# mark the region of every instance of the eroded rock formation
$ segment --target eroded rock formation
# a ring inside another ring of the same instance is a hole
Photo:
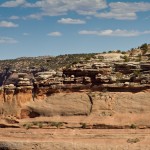
[[[0,83],[0,116],[7,116],[11,115],[20,118],[24,118],[40,116],[88,116],[92,115],[101,116],[111,116],[118,113],[126,114],[127,113],[132,114],[149,113],[149,103],[148,99],[150,99],[150,58],[149,52],[150,52],[149,44],[146,51],[142,51],[142,47],[123,53],[119,52],[115,52],[91,55],[90,59],[86,56],[85,60],[83,55],[81,55],[80,61],[75,62],[70,66],[63,67],[56,70],[46,69],[46,66],[39,67],[32,66],[30,62],[26,62],[27,65],[25,69],[22,66],[27,59],[23,58],[22,62],[21,59],[17,59],[16,67],[14,69],[10,67],[9,61],[1,62]],[[54,58],[45,57],[41,58],[36,58],[35,62],[39,64],[39,60],[43,63],[48,65]],[[68,54],[63,57],[58,57],[57,60],[62,61],[62,59],[70,60]],[[34,60],[30,59],[28,60],[33,62],[34,63]],[[74,59],[72,54],[70,59]],[[20,63],[21,67],[18,67]]]

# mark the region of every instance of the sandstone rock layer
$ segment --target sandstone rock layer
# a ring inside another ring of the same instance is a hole
[[[49,96],[44,100],[46,101],[38,100],[32,103],[30,103],[29,107],[34,111],[42,115],[47,116],[54,116],[58,115],[62,116],[79,115],[89,115],[91,110],[92,105],[89,97],[86,93],[82,93],[77,92],[73,93],[60,93],[54,94],[50,96]]]

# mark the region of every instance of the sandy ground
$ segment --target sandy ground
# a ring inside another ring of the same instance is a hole
[[[150,112],[150,97],[149,92],[142,92],[140,93],[113,93],[107,93],[107,95],[101,95],[97,94],[98,97],[95,96],[93,102],[92,110],[90,115],[81,115],[65,116],[55,115],[52,117],[45,117],[29,118],[18,120],[17,118],[18,123],[11,123],[11,115],[10,118],[10,123],[8,118],[0,119],[0,125],[15,125],[20,128],[0,128],[0,150],[150,150],[150,118],[149,120]],[[44,126],[42,128],[38,127],[30,129],[23,128],[23,125],[27,125],[33,122],[51,122],[64,123],[61,129],[56,129],[56,126],[52,128],[48,128]],[[92,126],[92,128],[94,124],[100,124],[122,126],[129,125],[130,129],[91,129],[81,129],[81,123],[85,123]],[[68,111],[72,111],[71,102],[69,106],[66,104],[63,108],[63,112],[68,106]],[[138,128],[134,129],[131,129],[131,125],[134,125]],[[78,103],[76,103],[75,108],[78,108]],[[44,107],[41,109],[45,111]],[[58,109],[59,112],[59,106]]]
[[[125,150],[150,150],[150,130],[148,129],[102,129],[48,129],[16,129],[9,128],[5,129],[0,129],[0,147],[3,147],[15,150],[39,150],[43,149],[48,150],[83,150]]]

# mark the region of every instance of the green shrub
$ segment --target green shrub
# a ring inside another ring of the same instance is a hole
[[[142,59],[142,55],[140,53],[138,56],[137,62],[141,61]]]
[[[79,123],[81,124],[81,128],[86,129],[87,125],[86,123]]]
[[[136,77],[141,76],[141,74],[140,70],[136,70],[133,72]]]
[[[133,143],[141,142],[140,141],[140,139],[136,138],[132,139],[128,139],[127,142],[132,144]]]
[[[117,72],[116,75],[117,80],[119,80],[123,78],[123,74],[121,72]]]
[[[61,128],[59,127],[63,126],[63,122],[51,122],[50,125],[52,126],[56,126],[54,127]]]
[[[132,129],[136,129],[138,127],[134,124],[131,124],[130,128]]]
[[[38,125],[38,122],[32,122],[33,125]]]
[[[23,127],[28,130],[29,129],[31,128],[33,124],[29,123],[25,124],[24,123]]]
[[[118,50],[115,52],[120,53],[121,53],[121,50]]]
[[[126,54],[126,52],[124,51],[122,51],[121,54]]]
[[[43,125],[40,121],[38,125],[40,129],[41,127],[42,129]]]
[[[141,49],[143,54],[144,54],[148,51],[148,47],[147,43],[143,44],[142,44],[140,48]]]
[[[125,55],[123,58],[124,60],[124,62],[129,62],[130,61],[129,57]]]

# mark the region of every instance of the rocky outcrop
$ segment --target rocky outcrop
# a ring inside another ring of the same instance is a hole
[[[33,89],[17,89],[17,91],[16,95],[14,95],[16,98],[17,103],[20,107],[25,104],[29,102],[32,102],[33,101],[32,90]]]
[[[150,61],[144,61],[134,62],[136,61],[124,62],[122,59],[123,54],[113,53],[111,54],[107,54],[95,55],[96,59],[103,57],[104,61],[97,61],[93,59],[92,61],[74,63],[73,65],[60,71],[49,70],[39,70],[35,68],[23,70],[22,72],[18,72],[9,68],[5,68],[5,70],[1,72],[0,77],[2,86],[0,90],[1,112],[3,112],[5,103],[11,106],[16,106],[18,110],[17,111],[17,116],[22,118],[41,115],[50,116],[62,115],[66,116],[87,115],[91,114],[111,116],[115,112],[127,111],[126,104],[130,107],[128,112],[135,112],[134,110],[140,111],[138,107],[142,106],[141,110],[144,110],[144,114],[149,105],[147,100],[149,95],[149,91],[146,97],[144,92],[143,94],[140,92],[150,89]],[[131,92],[140,93],[143,97],[145,102],[140,104],[140,100],[136,94],[132,95]],[[126,99],[126,96],[129,96],[129,100]],[[119,98],[123,95],[121,101]],[[132,103],[134,103],[134,107],[132,107]],[[91,92],[94,96],[90,94]],[[135,103],[135,98],[137,100]],[[109,58],[112,57],[112,60]]]
[[[100,92],[96,92],[90,93],[93,103],[92,109],[92,113],[95,114],[102,116],[111,116],[116,113],[121,114],[133,114],[150,113],[149,107],[150,107],[149,99],[150,97],[150,92],[148,91],[142,91],[137,93],[125,92],[104,92],[106,93]]]
[[[89,115],[91,110],[92,105],[88,95],[85,93],[56,93],[58,94],[54,94],[50,96],[49,96],[43,101],[38,100],[38,101],[28,104],[28,108],[29,107],[35,112],[41,115],[46,116],[58,116],[56,115],[63,116],[68,116],[85,115]]]
[[[85,60],[82,56],[81,61],[74,62],[71,66],[66,66],[62,63],[62,59],[58,58],[57,57],[58,63],[61,62],[62,69],[56,71],[54,70],[50,70],[46,67],[53,65],[48,57],[37,60],[41,67],[44,61],[45,66],[39,68],[32,65],[34,60],[32,62],[27,62],[29,65],[24,68],[25,58],[23,63],[18,58],[17,69],[13,69],[1,65],[0,82],[0,128],[21,128],[12,133],[12,129],[0,133],[1,137],[0,149],[50,149],[48,148],[57,149],[102,149],[116,149],[116,143],[118,144],[121,138],[120,146],[117,149],[133,149],[133,144],[145,142],[143,147],[138,147],[136,148],[146,149],[145,144],[149,144],[148,142],[147,134],[150,127],[150,121],[149,117],[150,113],[150,61],[149,49],[142,51],[140,47],[139,49],[129,51],[124,54],[118,51],[115,51],[103,54],[92,55],[92,59],[87,56]],[[18,142],[15,141],[21,137],[25,138]],[[67,54],[65,57],[68,63],[69,57]],[[82,138],[86,145],[86,146],[81,143]],[[109,136],[112,131],[114,135]],[[31,129],[32,130],[26,130],[22,128]],[[140,132],[136,135],[134,134],[138,131]],[[32,129],[38,129],[36,132]],[[22,68],[18,68],[20,64]],[[106,130],[106,134],[102,133]],[[60,136],[58,139],[58,131]],[[15,140],[11,138],[15,136]],[[74,57],[70,59],[73,61]],[[130,136],[126,133],[129,132]],[[118,130],[118,136],[116,134]],[[102,141],[100,144],[100,138]],[[104,147],[104,141],[106,142]]]

